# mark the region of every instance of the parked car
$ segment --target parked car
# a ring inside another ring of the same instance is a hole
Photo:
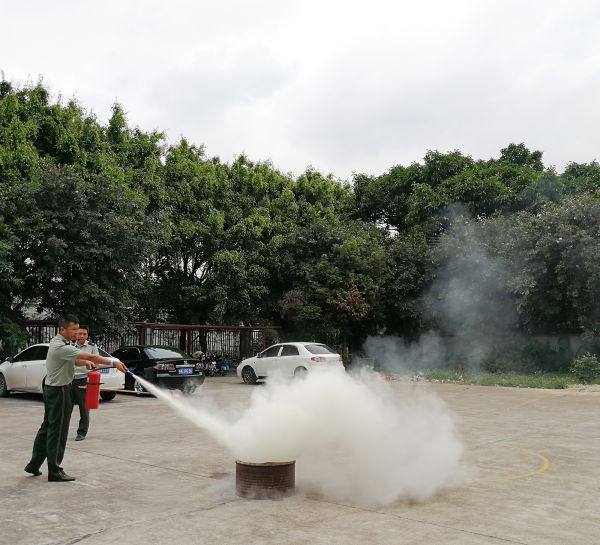
[[[46,358],[49,346],[48,342],[31,346],[0,364],[0,397],[8,395],[12,391],[43,393],[43,381],[47,375],[46,364]],[[101,368],[102,380],[101,388],[124,389],[125,375],[115,368]],[[107,401],[112,400],[116,396],[115,392],[100,392],[101,398]],[[108,353],[99,348],[100,356],[111,357]]]
[[[197,359],[176,348],[158,345],[134,345],[119,348],[111,354],[122,361],[132,373],[141,377],[156,385],[172,389],[179,389],[187,393],[191,393],[204,382],[204,363]],[[141,392],[145,391],[140,384],[127,374],[125,378],[125,389]]]
[[[294,342],[273,345],[255,356],[243,360],[237,367],[237,374],[246,384],[254,384],[257,380],[265,378],[277,372],[286,376],[297,376],[317,368],[337,368],[344,369],[341,356],[324,344],[311,342]]]

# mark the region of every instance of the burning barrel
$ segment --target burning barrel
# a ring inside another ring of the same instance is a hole
[[[286,462],[250,463],[237,460],[236,463],[236,492],[238,496],[246,498],[263,499],[276,498],[293,494],[295,487],[295,461]]]

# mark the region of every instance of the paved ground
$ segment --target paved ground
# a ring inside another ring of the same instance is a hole
[[[442,494],[423,504],[401,502],[383,509],[366,509],[299,494],[283,500],[243,500],[234,496],[234,464],[229,455],[208,436],[179,419],[155,399],[119,396],[92,415],[92,428],[87,441],[76,443],[70,439],[64,467],[79,479],[74,483],[48,483],[45,476],[34,478],[22,472],[44,411],[40,396],[16,395],[0,400],[0,544],[141,544],[318,544],[557,544],[600,544],[600,392],[535,390],[435,384],[429,385],[461,416],[461,428],[467,444],[467,462],[480,469],[476,479]],[[222,406],[246,403],[252,388],[241,384],[234,377],[207,379],[205,386]]]

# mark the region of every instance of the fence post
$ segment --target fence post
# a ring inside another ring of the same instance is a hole
[[[250,352],[251,348],[251,330],[241,329],[240,332],[240,348],[239,346],[240,360],[251,356]]]

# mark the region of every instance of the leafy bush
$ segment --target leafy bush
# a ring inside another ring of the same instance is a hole
[[[463,384],[472,384],[486,386],[500,386],[530,388],[539,388],[562,389],[567,388],[574,380],[573,376],[568,374],[552,373],[541,373],[527,374],[496,372],[492,373],[488,372],[463,372],[455,370],[433,369],[423,373],[424,379],[429,380],[443,382],[457,382]]]
[[[567,346],[561,345],[556,347],[548,346],[534,340],[529,340],[519,351],[519,357],[515,359],[521,360],[520,371],[529,372],[543,371],[544,372],[560,372],[564,373],[568,372],[572,360],[572,356]]]
[[[567,346],[549,346],[524,336],[520,337],[515,336],[513,339],[509,339],[501,349],[489,355],[481,364],[481,370],[492,373],[522,373],[526,374],[543,372],[544,373],[568,373],[572,359]]]
[[[570,369],[573,374],[583,383],[588,383],[592,382],[596,379],[600,378],[600,359],[596,356],[588,353],[577,358],[573,363]]]

